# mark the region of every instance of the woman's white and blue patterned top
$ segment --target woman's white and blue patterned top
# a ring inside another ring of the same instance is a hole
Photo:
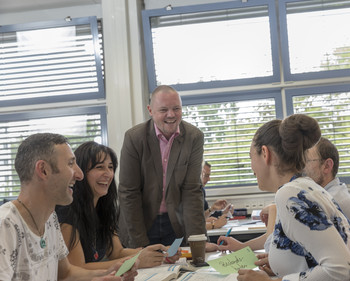
[[[337,280],[341,281],[350,280],[350,223],[340,210],[338,204],[335,202],[330,194],[308,177],[300,177],[284,185],[277,191],[275,200],[277,208],[277,214],[275,227],[269,253],[269,261],[271,268],[279,278],[283,278],[284,281],[305,280],[323,281],[330,280]]]

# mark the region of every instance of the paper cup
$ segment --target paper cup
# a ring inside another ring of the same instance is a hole
[[[193,264],[201,264],[205,262],[205,249],[207,238],[204,233],[200,235],[190,235],[188,239],[192,255],[192,260]]]

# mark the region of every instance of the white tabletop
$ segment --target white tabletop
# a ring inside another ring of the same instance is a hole
[[[231,236],[238,234],[242,234],[261,233],[265,233],[266,231],[266,227],[264,223],[259,220],[243,219],[239,220],[229,220],[227,224],[221,228],[217,229],[207,230],[207,235],[210,236],[215,236],[226,235],[228,230],[232,228],[230,235]]]
[[[227,281],[227,280],[232,281],[236,281],[237,279],[237,273],[233,273],[228,276],[221,275],[213,268],[209,266],[205,267],[199,268],[195,272],[206,274],[205,275],[201,275],[201,281],[210,281],[214,280]],[[222,257],[231,253],[231,252],[228,251],[224,252],[218,251],[214,251],[216,252],[206,252],[205,256],[205,260],[208,261]],[[188,250],[190,253],[190,247],[182,247],[182,250]],[[258,250],[260,251],[254,251],[257,253],[261,253],[265,251],[263,250]],[[181,278],[177,279],[180,280]],[[188,279],[191,280],[192,278]]]

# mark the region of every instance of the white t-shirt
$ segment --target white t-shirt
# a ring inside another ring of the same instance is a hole
[[[13,203],[9,202],[0,206],[0,280],[10,280],[41,281],[53,281],[57,280],[58,266],[58,261],[64,258],[68,255],[68,250],[63,239],[56,213],[54,211],[51,215],[45,225],[45,232],[43,237],[46,242],[46,247],[42,249],[40,246],[40,237],[32,232],[28,227],[26,223],[21,216]]]
[[[348,220],[340,210],[331,195],[309,178],[300,177],[286,184],[279,189],[276,194],[277,218],[269,253],[269,261],[271,268],[277,276],[289,281],[303,280],[324,281],[333,281],[337,280],[341,281],[350,280],[350,226]]]

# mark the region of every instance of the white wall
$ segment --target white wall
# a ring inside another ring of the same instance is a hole
[[[146,110],[146,106],[148,102],[148,92],[146,82],[142,52],[141,17],[141,6],[140,1],[134,0],[102,0],[104,36],[104,43],[106,74],[106,87],[108,111],[108,120],[109,142],[110,146],[116,150],[118,155],[123,141],[125,131],[131,127],[144,121],[147,117]]]

